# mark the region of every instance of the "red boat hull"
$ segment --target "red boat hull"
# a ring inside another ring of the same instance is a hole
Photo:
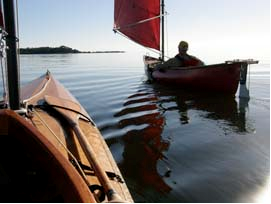
[[[153,81],[157,82],[161,84],[172,85],[178,88],[192,89],[197,91],[206,92],[213,92],[231,94],[235,94],[237,90],[240,79],[240,71],[243,63],[241,62],[224,63],[205,66],[191,67],[179,67],[163,70],[158,70],[154,68],[151,68],[153,64],[158,62],[155,58],[145,57],[145,71],[149,78],[151,77]]]

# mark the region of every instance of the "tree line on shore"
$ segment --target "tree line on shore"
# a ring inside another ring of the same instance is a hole
[[[62,46],[58,47],[45,47],[29,48],[20,48],[20,54],[49,54],[68,53],[80,53],[80,51],[66,46]]]
[[[77,53],[124,53],[124,51],[97,51],[89,52],[91,51],[84,52],[86,51],[80,51],[76,49],[75,49],[62,45],[63,46],[55,47],[46,47],[28,48],[20,48],[20,54],[60,54]]]

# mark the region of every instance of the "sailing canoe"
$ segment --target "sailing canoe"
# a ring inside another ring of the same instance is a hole
[[[177,88],[183,89],[182,88],[194,90],[202,92],[218,93],[231,94],[235,94],[237,90],[240,79],[240,72],[242,68],[246,68],[248,63],[247,61],[231,61],[223,63],[203,66],[179,67],[172,67],[169,69],[165,69],[159,70],[154,67],[158,64],[161,63],[158,59],[151,57],[144,56],[145,72],[149,80],[159,83],[167,85],[171,85]]]
[[[154,57],[144,56],[145,72],[148,80],[167,85],[172,85],[178,88],[192,89],[197,91],[212,92],[235,94],[238,87],[238,83],[240,79],[241,70],[246,74],[247,72],[247,65],[253,63],[259,63],[256,61],[245,60],[237,61],[230,61],[226,63],[215,64],[206,66],[182,67],[171,67],[168,69],[158,71],[160,70],[155,69],[155,65],[163,62],[165,49],[164,42],[164,17],[165,13],[164,6],[164,0],[131,0],[127,1],[123,0],[115,0],[114,21],[114,31],[120,33],[135,42],[149,49],[160,52],[160,59],[152,58]]]
[[[1,181],[0,189],[4,192],[4,198],[2,195],[0,200],[8,202],[96,202],[103,201],[105,195],[107,195],[104,201],[118,201],[133,202],[132,198],[120,172],[115,162],[109,149],[99,131],[87,113],[77,100],[48,72],[48,73],[26,85],[21,91],[21,100],[26,111],[19,115],[14,111],[7,109],[0,110],[0,121],[1,155],[5,158],[0,161]],[[71,116],[74,115],[78,121],[78,127],[81,131],[86,141],[94,153],[95,161],[94,165],[89,159],[75,130],[73,122],[66,120]],[[106,174],[109,184],[105,183],[98,174],[100,173],[95,166],[98,162],[99,169]],[[110,198],[111,191],[115,191],[117,197]],[[108,186],[113,189],[109,192],[105,192]]]

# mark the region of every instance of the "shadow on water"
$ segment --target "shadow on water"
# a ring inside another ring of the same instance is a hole
[[[193,195],[193,190],[189,186],[186,193],[184,182],[193,182],[193,179],[187,180],[182,178],[191,171],[195,170],[199,164],[187,160],[196,160],[190,156],[185,157],[184,154],[200,154],[201,145],[198,144],[200,140],[196,141],[196,136],[194,141],[187,139],[202,131],[198,130],[206,124],[212,127],[213,123],[217,126],[219,130],[212,131],[211,135],[206,135],[203,143],[214,138],[220,139],[221,134],[225,136],[236,134],[244,134],[254,130],[253,126],[246,121],[246,110],[248,106],[248,100],[244,99],[239,101],[239,106],[234,97],[216,96],[208,96],[205,94],[191,93],[180,90],[175,90],[157,85],[141,84],[138,88],[137,92],[129,96],[125,101],[121,110],[113,115],[118,119],[118,129],[125,129],[125,133],[121,137],[124,148],[122,153],[123,159],[119,165],[127,181],[136,202],[221,202],[225,201],[227,202],[236,201],[234,193],[229,193],[234,197],[229,198],[219,195],[218,198],[214,194],[211,198],[206,195],[202,195],[202,200],[198,197]],[[108,144],[116,143],[115,139],[107,139]],[[215,183],[209,192],[215,193]],[[203,158],[202,163],[208,163],[207,158]],[[196,172],[194,176],[199,176],[200,172]],[[208,152],[208,156],[212,157],[212,153]],[[224,164],[217,169],[224,168]],[[182,185],[178,184],[181,179]],[[199,128],[196,131],[192,128]],[[201,123],[202,120],[208,122]],[[213,175],[207,175],[209,178]],[[186,127],[190,125],[190,129]],[[202,193],[206,193],[203,189]]]

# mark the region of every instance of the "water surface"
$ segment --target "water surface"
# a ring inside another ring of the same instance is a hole
[[[146,83],[144,78],[143,61],[135,64],[126,54],[68,54],[64,55],[21,55],[21,82],[24,84],[45,73],[47,69],[70,90],[90,114],[105,138],[108,145],[124,176],[135,202],[261,202],[270,186],[269,182],[270,172],[270,78],[269,65],[262,64],[252,65],[248,83],[251,96],[250,100],[239,99],[237,91],[237,97],[213,96],[189,92]]]

